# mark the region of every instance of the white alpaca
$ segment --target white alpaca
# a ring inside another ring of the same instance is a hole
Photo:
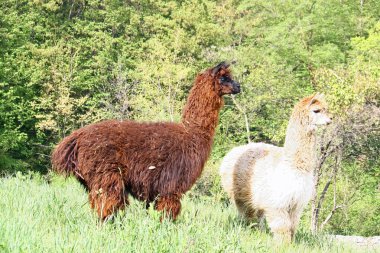
[[[284,147],[279,147],[263,143],[253,143],[233,148],[223,159],[220,169],[223,188],[234,201],[240,213],[248,219],[259,218],[260,220],[265,217],[271,230],[277,239],[288,242],[292,240],[302,212],[304,208],[310,200],[314,190],[313,179],[313,171],[317,163],[316,144],[316,135],[315,131],[318,125],[330,124],[331,120],[327,113],[327,105],[320,93],[316,95],[304,98],[295,106],[288,125]]]

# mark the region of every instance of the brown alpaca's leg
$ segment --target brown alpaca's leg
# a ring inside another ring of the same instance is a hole
[[[112,174],[108,174],[99,179],[100,181],[92,185],[89,195],[90,202],[91,208],[96,209],[98,214],[99,218],[103,221],[110,217],[117,211],[124,208],[125,206],[129,204],[127,197],[127,192],[125,191],[124,184],[121,177],[117,172]]]
[[[161,222],[164,217],[166,217],[175,220],[179,214],[181,209],[181,205],[180,200],[181,197],[176,194],[172,194],[172,195],[161,196],[157,201],[155,205],[156,210],[164,212],[163,216],[161,218]]]

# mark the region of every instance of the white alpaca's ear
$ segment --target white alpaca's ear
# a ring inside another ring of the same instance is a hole
[[[324,94],[322,93],[317,92],[311,99],[309,105],[310,106],[315,103],[319,100],[325,99],[324,98]]]
[[[321,100],[325,98],[325,95],[322,93],[317,93],[316,95],[319,100]]]

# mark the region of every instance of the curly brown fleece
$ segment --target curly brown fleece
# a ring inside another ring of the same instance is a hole
[[[52,157],[53,170],[66,175],[73,174],[88,190],[91,207],[96,209],[99,217],[103,220],[128,204],[128,194],[149,204],[155,200],[155,208],[164,212],[175,220],[181,209],[180,199],[184,193],[190,189],[200,175],[210,154],[219,112],[223,104],[222,95],[240,93],[240,85],[232,79],[227,64],[223,62],[215,67],[209,69],[198,75],[190,92],[183,114],[181,123],[172,123],[164,122],[150,123],[110,120],[89,125],[75,131],[60,142],[53,152]]]

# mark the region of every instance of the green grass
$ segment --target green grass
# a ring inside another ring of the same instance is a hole
[[[94,213],[90,208],[87,201],[87,195],[82,187],[72,178],[65,180],[61,177],[55,175],[49,180],[37,175],[19,175],[0,178],[0,252],[358,252],[358,249],[354,249],[346,245],[336,245],[322,236],[314,237],[301,229],[298,233],[296,243],[289,245],[276,245],[269,234],[257,231],[238,218],[235,208],[221,199],[220,195],[211,194],[207,196],[197,193],[198,187],[184,197],[181,215],[176,222],[165,221],[161,224],[159,220],[160,214],[151,209],[146,210],[142,202],[132,201],[130,206],[116,217],[113,223],[99,224]]]

